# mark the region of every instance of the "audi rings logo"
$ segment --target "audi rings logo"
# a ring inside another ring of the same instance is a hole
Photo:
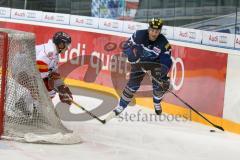
[[[174,90],[178,90],[182,87],[184,80],[184,64],[181,58],[177,57],[176,58],[172,57],[171,58],[173,62],[171,72],[171,83]],[[181,74],[179,79],[179,81],[177,77],[180,76],[177,74]]]
[[[112,51],[116,49],[117,48],[117,44],[112,42],[108,42],[105,46],[104,44],[104,50],[107,51]]]

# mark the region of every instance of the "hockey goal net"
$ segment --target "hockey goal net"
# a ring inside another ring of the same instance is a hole
[[[76,134],[64,127],[54,108],[50,98],[48,97],[48,93],[41,79],[35,64],[35,38],[34,34],[25,32],[0,28],[0,87],[0,135],[2,139],[18,140],[18,141],[42,143],[53,143],[68,144],[80,142],[80,137]]]

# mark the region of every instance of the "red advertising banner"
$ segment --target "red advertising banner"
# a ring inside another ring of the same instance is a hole
[[[5,22],[0,22],[0,27],[32,32],[36,33],[36,43],[39,44],[46,43],[56,31],[63,31],[69,33],[72,37],[73,42],[70,49],[65,54],[61,55],[59,70],[64,77],[95,83],[114,88],[120,93],[126,84],[130,66],[126,62],[126,58],[122,56],[121,51],[123,43],[126,39],[125,37],[83,31],[30,25]],[[222,117],[224,101],[224,93],[226,76],[227,54],[217,52],[174,45],[172,54],[173,64],[170,74],[174,92],[199,111],[216,116]],[[150,79],[146,76],[138,93],[137,96],[144,97],[152,97],[151,84]],[[170,103],[180,106],[185,106],[170,94],[167,94],[164,100]]]
[[[226,76],[227,58],[227,54],[216,52],[186,47],[180,46],[173,46],[173,50],[174,64],[173,64],[171,77],[173,82],[173,88],[178,89],[174,91],[174,92],[183,99],[190,104],[199,111],[216,116],[222,117],[224,104],[224,99]],[[179,101],[172,96],[173,95],[168,94],[165,98],[165,100],[171,103],[183,106]]]

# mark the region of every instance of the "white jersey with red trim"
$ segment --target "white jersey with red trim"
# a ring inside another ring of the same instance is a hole
[[[48,43],[46,43],[41,45],[37,45],[36,48],[36,64],[38,68],[45,85],[48,91],[50,97],[52,98],[56,95],[56,91],[51,89],[49,89],[48,82],[48,77],[51,72],[57,72],[58,68],[59,56],[55,45],[52,40],[49,40]]]
[[[48,43],[43,44],[39,45],[36,46],[36,63],[41,75],[41,76],[43,79],[48,77],[49,73],[53,71],[56,72],[57,72],[58,67],[59,57],[58,52],[56,46],[51,39],[50,41],[49,39]]]

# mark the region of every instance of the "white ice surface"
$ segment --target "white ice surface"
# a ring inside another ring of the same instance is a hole
[[[95,120],[83,122],[64,122],[65,125],[79,133],[84,141],[80,144],[72,145],[62,145],[30,144],[7,141],[0,141],[0,160],[90,160],[135,160],[150,160],[154,159],[165,160],[238,160],[240,156],[240,135],[236,135],[231,133],[218,131],[212,133],[208,131],[213,128],[196,123],[187,121],[171,121],[150,120],[150,115],[154,111],[137,106],[126,108],[126,110],[121,116],[126,118],[126,112],[133,117],[131,122],[129,115],[127,120],[115,119],[104,125],[101,124]],[[97,106],[101,101],[91,97],[78,97],[81,98],[81,103],[86,105],[90,103]],[[149,120],[144,119],[147,114]],[[139,118],[137,118],[137,113],[139,113]]]

